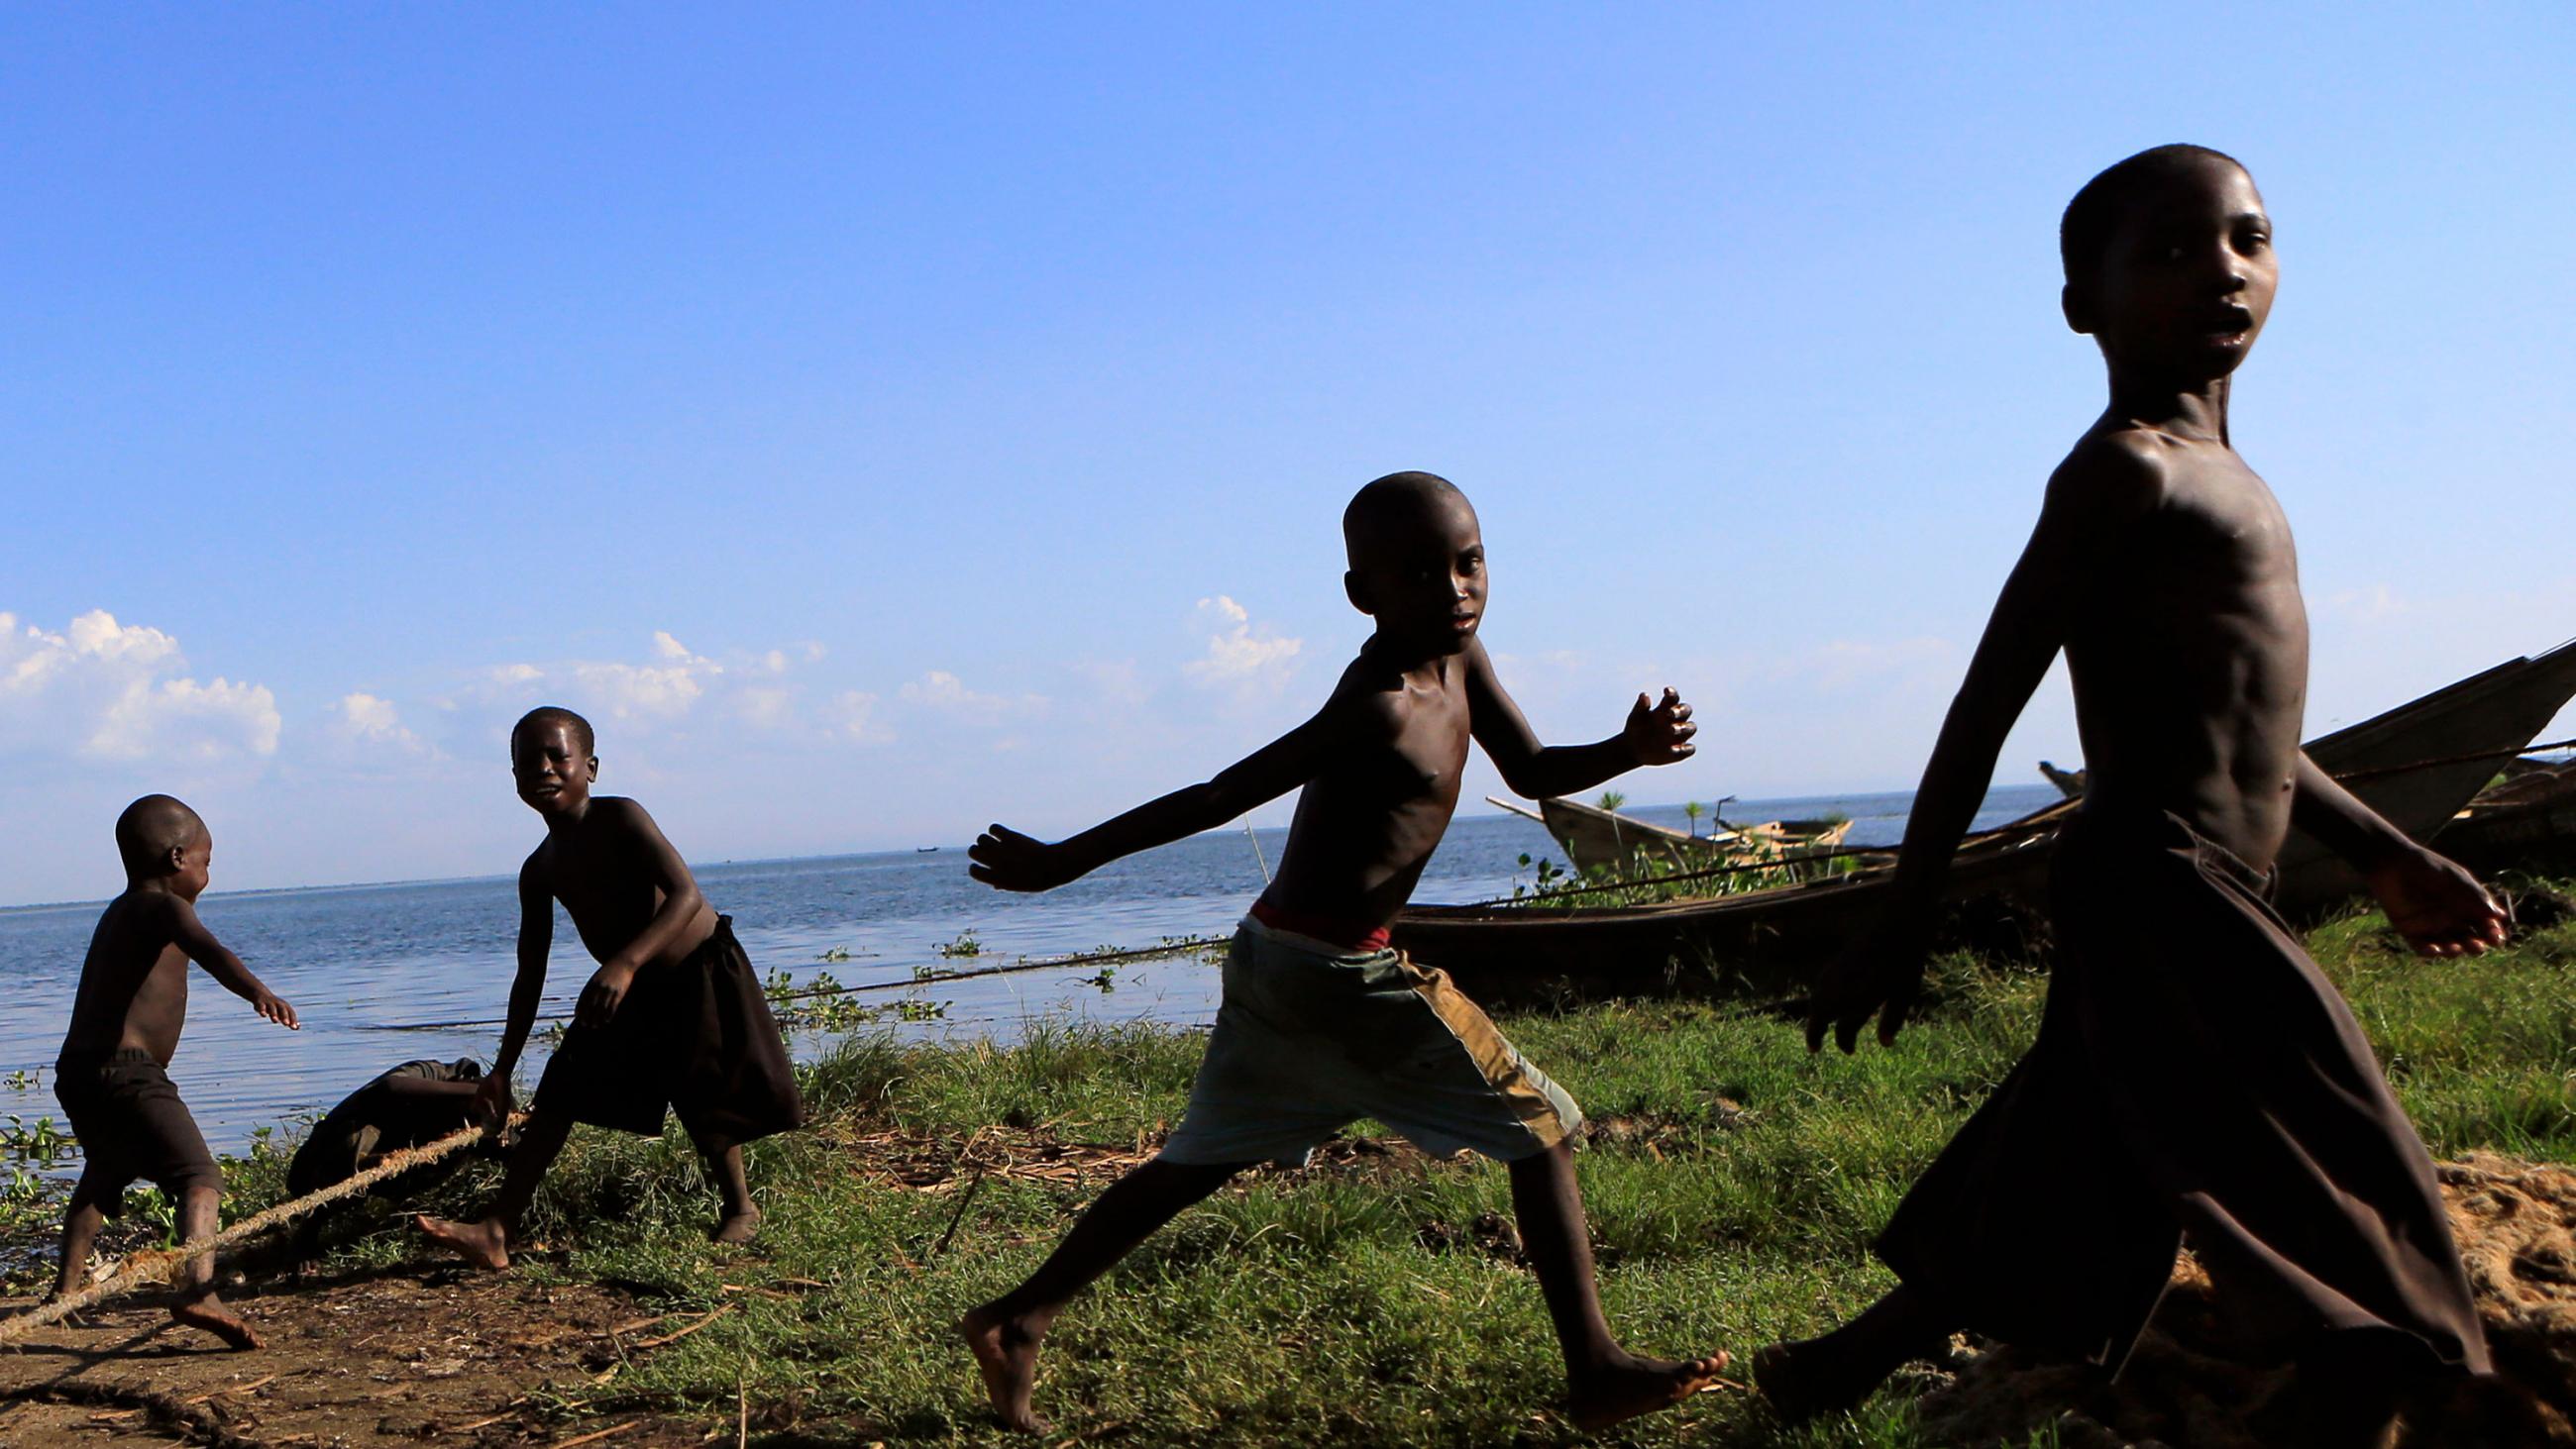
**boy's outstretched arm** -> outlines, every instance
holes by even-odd
[[[508,1098],[515,1069],[535,1019],[545,985],[554,921],[551,887],[534,854],[524,866],[517,882],[522,916],[516,945],[517,967],[510,993],[503,1036],[491,1072],[482,1080],[477,1093],[477,1117],[493,1120]]]
[[[1597,743],[1574,746],[1543,746],[1500,681],[1481,640],[1472,642],[1466,656],[1472,733],[1514,792],[1534,800],[1580,793],[1637,767],[1675,763],[1694,754],[1692,711],[1669,686],[1658,703],[1640,693],[1620,733]]]
[[[2396,928],[2421,955],[2441,957],[2478,954],[2505,941],[2509,915],[2467,870],[2413,841],[2323,771],[2303,751],[2297,756],[2292,821],[2356,867]]]
[[[1366,729],[1373,710],[1365,699],[1338,693],[1314,717],[1207,781],[1162,796],[1059,843],[1047,843],[995,823],[970,847],[970,876],[1000,889],[1030,893],[1055,888],[1121,857],[1219,826],[1314,779],[1337,748]]]
[[[300,1030],[300,1023],[292,1006],[269,990],[239,958],[216,939],[187,902],[171,898],[172,932],[174,941],[220,985],[251,1004],[257,1015],[293,1030]]]
[[[1934,919],[1955,852],[1985,797],[2004,740],[2065,640],[2065,621],[2079,577],[2110,532],[2144,514],[2162,498],[2163,473],[2155,459],[2116,442],[2083,444],[2052,479],[2040,519],[2004,587],[1948,713],[1916,794],[1887,900],[1869,928],[1820,974],[1805,1027],[1810,1051],[1820,1050],[1829,1025],[1844,1053],[1855,1051],[1859,1028],[1876,1012],[1882,1044],[1892,1043],[1917,992]]]

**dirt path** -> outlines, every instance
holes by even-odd
[[[0,1447],[193,1443],[235,1449],[293,1446],[456,1445],[480,1449],[589,1442],[611,1449],[705,1443],[710,1426],[633,1413],[573,1417],[562,1401],[596,1393],[625,1358],[688,1321],[662,1317],[613,1291],[587,1286],[544,1286],[523,1275],[465,1276],[445,1268],[409,1268],[380,1275],[247,1290],[227,1298],[254,1322],[270,1346],[247,1353],[224,1352],[210,1336],[172,1326],[161,1310],[111,1306],[77,1327],[59,1325],[36,1332],[21,1351],[0,1350]]]

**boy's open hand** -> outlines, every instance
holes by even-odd
[[[2489,947],[2504,945],[2511,914],[2461,866],[2429,851],[2415,850],[2369,876],[2368,884],[2394,926],[2420,955],[2445,958],[2482,955]]]
[[[467,1112],[469,1123],[489,1129],[497,1126],[505,1119],[509,1100],[509,1082],[507,1077],[496,1072],[483,1078],[469,1103]]]
[[[603,964],[590,978],[577,1002],[575,1016],[576,1024],[597,1027],[605,1026],[614,1016],[631,986],[635,972],[633,968]]]
[[[254,1010],[260,1017],[293,1030],[300,1030],[300,1024],[294,1009],[290,1004],[264,987],[258,987],[249,999]]]
[[[1682,702],[1675,689],[1665,687],[1660,702],[1650,703],[1647,695],[1641,691],[1624,726],[1622,735],[1640,766],[1670,764],[1689,757],[1696,752],[1691,740],[1697,729],[1691,721],[1691,707]]]
[[[1037,892],[1058,887],[1082,874],[1067,862],[1060,848],[995,823],[970,846],[970,877],[1006,891]]]
[[[1841,1052],[1854,1053],[1860,1028],[1874,1012],[1879,1015],[1878,1038],[1883,1046],[1892,1044],[1920,992],[1926,946],[1922,941],[1890,927],[1876,926],[1841,953],[1820,974],[1810,1001],[1805,1033],[1811,1053],[1820,1051],[1829,1025]]]

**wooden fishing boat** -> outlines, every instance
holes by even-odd
[[[1846,820],[1791,820],[1742,825],[1719,821],[1709,835],[1685,834],[1579,801],[1554,797],[1542,799],[1536,811],[1506,799],[1487,795],[1486,802],[1544,825],[1564,850],[1571,864],[1581,870],[1632,871],[1641,863],[1651,869],[1685,870],[1728,861],[1750,861],[1829,849],[1840,844],[1850,828]]]
[[[2484,875],[2511,868],[2556,875],[2576,872],[2576,761],[2553,765],[2513,762],[2526,768],[2507,770],[2507,778],[2481,792],[2433,837],[2434,847]]]
[[[2048,760],[2042,760],[2038,762],[2039,772],[2067,798],[2079,798],[2084,791],[2086,780],[2086,771],[2081,768],[2071,771],[2061,769]]]
[[[1393,925],[1395,944],[1449,973],[1479,1000],[1542,999],[1568,987],[1588,992],[1639,993],[1669,988],[1684,969],[1698,978],[1734,977],[1768,990],[1790,985],[1854,936],[1873,916],[1888,880],[1888,866],[1875,862],[1855,875],[1743,894],[1633,906],[1594,908],[1497,904],[1411,907]],[[2496,775],[2500,759],[2527,746],[2576,692],[2576,641],[2539,656],[2512,660],[2306,745],[2311,758],[2411,837],[2427,840]],[[2057,826],[2078,804],[2066,800],[1965,842],[1950,877],[1949,898],[1957,902],[1996,894],[2038,903]],[[2305,914],[2350,897],[2360,885],[2349,869],[2304,834],[2295,832],[2281,855],[2279,900],[2287,913]]]

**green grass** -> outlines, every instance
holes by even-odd
[[[1261,1174],[1178,1220],[1075,1306],[1052,1335],[1040,1403],[1065,1437],[1116,1437],[1129,1443],[1554,1444],[1578,1438],[1547,1411],[1561,1378],[1536,1288],[1526,1273],[1478,1246],[1478,1220],[1510,1213],[1504,1172],[1471,1162],[1414,1172]],[[1793,1026],[1718,1004],[1612,1004],[1506,1019],[1506,1030],[1598,1119],[1633,1118],[1639,1131],[1589,1146],[1579,1160],[1613,1326],[1641,1352],[1737,1351],[1822,1329],[1864,1306],[1892,1281],[1864,1249],[1913,1176],[2007,1069],[2034,1029],[2045,980],[1950,959],[1932,1010],[1892,1049],[1810,1058]],[[731,1425],[737,1399],[795,1416],[822,1442],[997,1443],[951,1320],[1030,1270],[1093,1193],[988,1179],[935,1257],[960,1197],[872,1184],[825,1131],[757,1144],[750,1169],[770,1217],[754,1249],[716,1250],[699,1239],[713,1205],[679,1136],[653,1142],[583,1131],[540,1199],[531,1230],[564,1252],[527,1270],[616,1283],[674,1311],[739,1305],[704,1331],[636,1359],[604,1387],[576,1386],[567,1409],[664,1411]],[[2356,915],[2319,928],[2311,945],[2350,998],[2437,1156],[2487,1147],[2537,1159],[2575,1160],[2576,926],[2557,927],[2479,961],[2432,964],[2402,954],[2376,916]],[[816,1119],[850,1131],[898,1127],[962,1143],[985,1123],[1042,1126],[1060,1139],[1121,1144],[1178,1118],[1201,1045],[1190,1032],[1043,1023],[1013,1049],[850,1043],[807,1073]],[[1905,1394],[1885,1393],[1851,1418],[1787,1434],[1738,1397],[1713,1394],[1599,1442],[1741,1446],[1916,1446]],[[276,1156],[241,1165],[233,1201],[244,1211],[275,1191]],[[394,1261],[417,1249],[390,1225],[342,1250],[352,1261]],[[481,1166],[437,1195],[453,1207],[481,1199],[493,1171]],[[784,1299],[726,1291],[724,1285],[783,1285]]]

